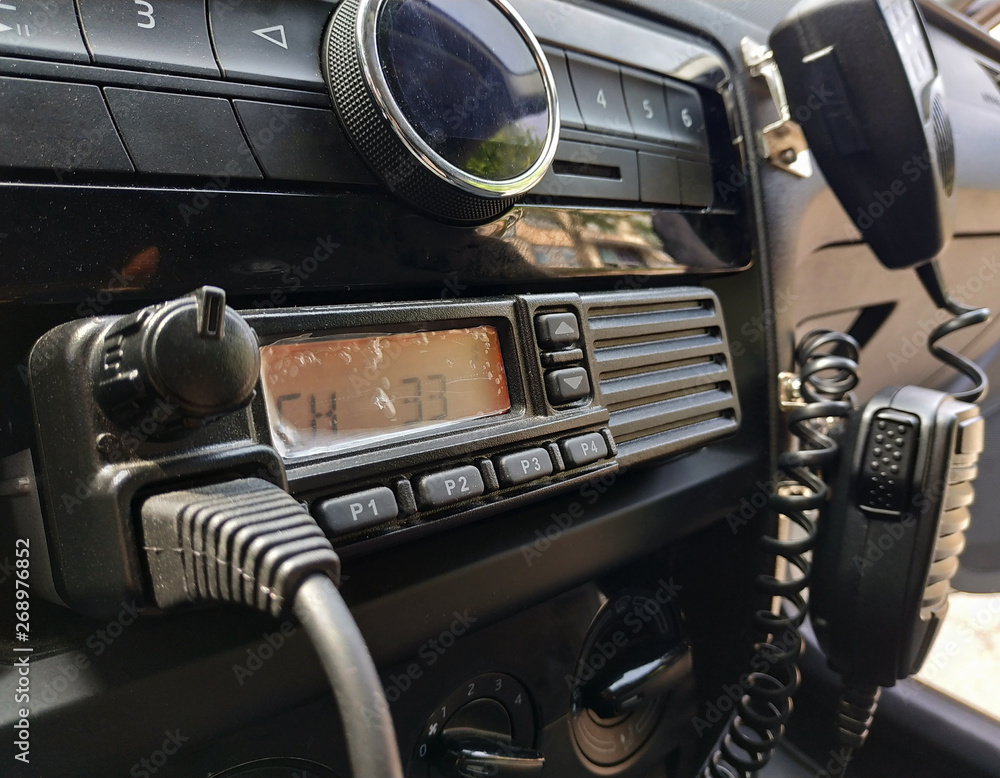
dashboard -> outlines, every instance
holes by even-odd
[[[756,643],[749,614],[771,603],[752,583],[770,564],[755,540],[775,527],[767,506],[784,437],[777,374],[788,367],[795,338],[822,324],[858,333],[870,386],[946,380],[929,355],[890,361],[919,307],[917,279],[888,279],[819,174],[790,170],[810,155],[790,148],[768,157],[761,133],[780,108],[745,58],[745,39],[761,43],[794,3],[519,0],[464,0],[75,0],[0,3],[0,539],[31,547],[31,757],[21,774],[347,778],[351,774],[339,715],[300,623],[213,604],[184,608],[160,598],[141,506],[156,494],[247,478],[287,491],[320,526],[340,557],[340,588],[378,669],[408,776],[544,774],[646,778],[696,775],[726,722]],[[1000,65],[938,20],[929,38],[948,92],[955,142],[956,237],[945,252],[955,281],[976,275],[1000,235],[997,155],[986,153],[1000,124]],[[449,772],[439,744],[472,734],[525,772]],[[628,695],[629,680],[659,661],[656,692]],[[5,667],[20,658],[10,629],[0,640]],[[995,340],[988,333],[960,344],[980,358]],[[26,716],[3,704],[4,731]],[[983,285],[969,294],[981,305],[999,296]],[[17,685],[15,673],[0,678],[4,699]]]

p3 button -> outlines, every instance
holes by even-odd
[[[554,470],[552,460],[547,450],[540,448],[508,455],[497,459],[497,468],[501,479],[507,485],[520,485],[544,478],[552,474]]]
[[[485,485],[479,469],[473,466],[464,467],[423,476],[417,482],[417,494],[421,507],[425,509],[440,508],[480,496],[485,493]]]

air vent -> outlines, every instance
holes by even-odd
[[[603,404],[611,411],[611,428],[619,447],[619,461],[625,465],[690,451],[737,431],[740,415],[728,344],[717,297],[706,289],[686,287],[667,290],[582,295],[590,333],[594,343],[598,384]]]

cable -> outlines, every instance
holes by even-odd
[[[939,341],[955,332],[987,322],[992,314],[987,308],[974,308],[957,302],[947,294],[939,266],[936,260],[917,268],[918,275],[925,288],[939,309],[946,310],[955,317],[941,325],[932,332],[929,338],[928,348],[936,358],[969,378],[973,384],[973,388],[967,391],[952,393],[956,399],[971,403],[977,403],[986,396],[989,388],[989,378],[978,364],[962,355],[946,347],[939,345]]]
[[[783,581],[770,574],[757,576],[757,590],[790,606],[756,612],[753,619],[754,629],[761,637],[754,647],[756,653],[769,667],[758,671],[756,661],[744,696],[739,700],[720,743],[700,773],[703,778],[748,778],[764,767],[780,741],[792,710],[792,699],[801,681],[797,661],[803,645],[800,629],[808,610],[802,592],[808,585],[811,567],[805,555],[813,548],[818,525],[810,514],[826,506],[830,494],[822,473],[837,463],[841,451],[837,442],[820,426],[825,420],[846,418],[854,407],[849,395],[858,383],[858,344],[849,336],[821,329],[807,336],[795,352],[800,371],[800,392],[806,404],[790,413],[789,430],[800,442],[799,449],[783,453],[778,459],[779,481],[794,481],[800,488],[800,494],[778,493],[771,498],[771,507],[803,530],[805,536],[796,540],[762,537],[761,550],[787,562],[789,572]]]
[[[375,666],[354,620],[336,588],[341,564],[329,541],[305,508],[276,485],[259,479],[247,479],[157,495],[146,500],[141,510],[144,543],[156,606],[165,609],[187,603],[212,601],[242,604],[277,617],[291,610],[303,625],[320,658],[342,717],[353,778],[403,778],[392,721]]]
[[[363,638],[333,582],[325,575],[315,575],[306,579],[299,588],[293,604],[293,612],[311,638],[329,680],[343,723],[353,775],[357,778],[399,775],[398,752],[394,729],[376,671]]]

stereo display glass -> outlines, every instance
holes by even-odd
[[[471,328],[412,333],[287,340],[262,347],[262,384],[274,445],[285,458],[299,458],[329,451],[344,444],[509,412],[511,404],[497,330],[489,325]]]

